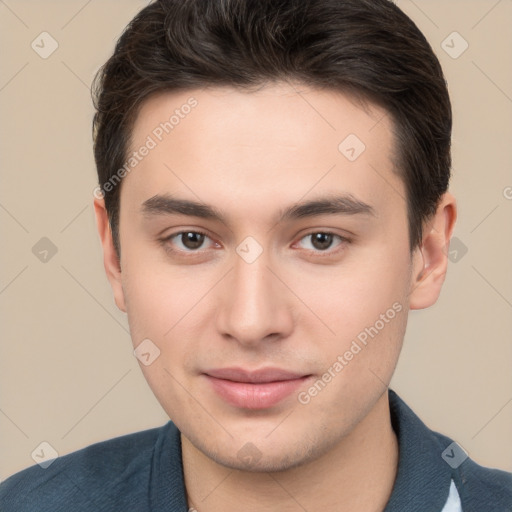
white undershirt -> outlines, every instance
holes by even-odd
[[[441,512],[463,512],[459,495],[454,482],[452,479],[451,483],[448,498]]]

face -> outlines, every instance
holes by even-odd
[[[184,436],[205,455],[229,467],[264,471],[290,468],[319,457],[341,441],[366,417],[386,390],[396,364],[405,331],[414,264],[410,251],[404,185],[392,166],[393,141],[391,120],[377,105],[364,107],[338,92],[275,84],[250,93],[224,87],[161,94],[146,101],[134,126],[131,151],[138,151],[138,162],[123,179],[120,203],[121,272],[112,282],[118,305],[127,312],[134,347],[143,347],[142,370],[157,399]]]

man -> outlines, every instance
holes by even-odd
[[[447,269],[447,249],[456,219],[456,202],[449,192],[451,111],[445,79],[432,49],[413,23],[389,0],[165,0],[150,4],[135,17],[97,78],[94,130],[99,186],[95,193],[95,207],[106,272],[118,307],[127,313],[133,345],[147,381],[171,420],[165,426],[103,442],[57,459],[48,469],[28,468],[0,485],[1,510],[105,510],[230,512],[235,511],[454,511],[512,511],[512,474],[476,465],[453,440],[429,430],[388,386],[402,346],[409,310],[430,307],[438,298]]]

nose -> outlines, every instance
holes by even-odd
[[[294,311],[297,306],[293,301],[293,297],[282,282],[276,276],[276,269],[269,269],[269,259],[264,251],[257,260],[249,263],[237,255],[234,256],[234,268],[227,275],[218,291],[220,295],[217,299],[219,305],[216,317],[217,329],[223,336],[237,340],[241,344],[248,347],[260,345],[262,342],[275,341],[289,336],[293,329],[294,323]]]

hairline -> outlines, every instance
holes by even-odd
[[[408,223],[408,229],[409,245],[411,254],[420,242],[412,231],[413,220],[411,208],[411,200],[407,185],[406,178],[407,171],[403,164],[403,151],[400,139],[401,125],[383,99],[377,98],[375,94],[365,90],[357,91],[353,86],[333,85],[325,85],[314,83],[314,80],[301,80],[284,76],[280,77],[263,78],[259,81],[248,84],[227,83],[219,84],[206,82],[201,86],[198,82],[197,86],[160,88],[138,98],[124,120],[124,125],[121,129],[123,134],[123,160],[126,161],[129,153],[134,148],[134,132],[142,110],[147,103],[154,98],[168,94],[176,94],[207,89],[231,89],[251,93],[255,93],[268,86],[276,84],[303,85],[314,91],[327,91],[342,95],[357,107],[362,109],[368,114],[375,107],[381,108],[390,119],[391,144],[389,156],[392,164],[392,170],[401,180],[404,185],[405,193],[406,212]],[[119,260],[121,255],[119,222],[120,218],[121,194],[124,178],[122,178],[113,195],[115,206],[109,219],[114,244]],[[428,222],[428,218],[424,218],[422,223]]]

